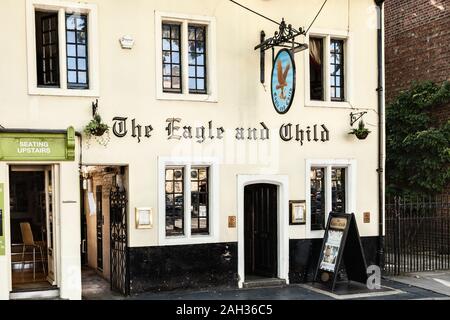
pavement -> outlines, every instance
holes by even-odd
[[[263,288],[241,289],[217,288],[198,290],[182,290],[158,292],[148,292],[126,297],[110,291],[109,282],[99,276],[92,270],[83,270],[83,299],[88,300],[191,300],[337,300],[450,300],[450,281],[450,271],[445,272],[421,274],[418,278],[412,275],[401,277],[384,278],[381,284],[383,289],[372,291],[367,290],[361,291],[341,290],[332,294],[311,284],[293,284],[285,286]]]

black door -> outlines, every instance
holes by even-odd
[[[246,276],[277,277],[277,186],[269,184],[256,184],[245,187],[244,196],[244,202],[245,252],[245,271]]]
[[[96,187],[96,196],[97,222],[97,269],[101,271],[103,270],[103,223],[102,200],[102,186],[100,185]]]

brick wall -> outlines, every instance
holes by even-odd
[[[385,4],[386,78],[386,99],[388,104],[403,90],[408,88],[413,80],[430,80],[439,83],[445,80],[450,80],[450,0],[386,0]],[[435,116],[441,121],[449,120],[450,104],[435,111]]]

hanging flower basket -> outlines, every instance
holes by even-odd
[[[364,122],[361,120],[358,125],[358,128],[356,129],[352,129],[349,133],[349,134],[353,134],[360,140],[365,140],[371,132],[371,131],[366,128]]]
[[[106,146],[107,145],[109,141],[109,127],[107,124],[103,123],[101,118],[99,114],[95,114],[93,118],[84,129],[85,134],[89,140],[93,137],[95,137],[95,138],[99,144]],[[104,139],[102,138],[106,133],[107,137]]]

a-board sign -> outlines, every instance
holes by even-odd
[[[329,216],[326,228],[319,260],[315,275],[315,282],[321,283],[332,291],[334,291],[337,279],[337,276],[341,266],[345,266],[348,280],[364,283],[367,281],[367,267],[361,242],[354,214],[332,213]]]

